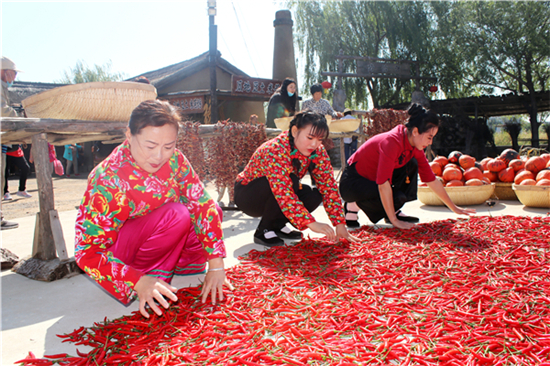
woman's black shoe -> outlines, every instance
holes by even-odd
[[[282,229],[278,230],[274,230],[274,231],[279,238],[284,239],[294,240],[298,239],[302,239],[302,234],[300,231],[292,230],[285,226]]]
[[[346,226],[350,228],[360,228],[361,226],[359,222],[358,221],[358,212],[350,211],[347,208],[347,203],[344,203],[344,210],[346,222]],[[352,219],[355,218],[355,220]]]
[[[398,210],[396,213],[397,218],[401,221],[413,223],[417,223],[420,221],[419,218],[411,216],[406,216],[408,215],[403,214],[401,210]],[[385,218],[385,222],[391,224],[390,220],[387,218]]]
[[[271,247],[276,246],[284,246],[284,241],[278,237],[276,233],[272,230],[264,229],[263,232],[258,232],[258,230],[257,229],[254,235],[254,243]]]
[[[360,228],[361,226],[358,220],[346,220],[346,226],[350,228]]]

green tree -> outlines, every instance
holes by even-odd
[[[341,49],[344,55],[420,61],[420,75],[433,76],[428,66],[431,55],[433,32],[427,3],[418,2],[354,1],[332,2],[295,1],[289,4],[295,9],[296,19],[297,46],[305,61],[305,87],[322,80],[321,71],[338,72],[338,63],[335,58]],[[343,87],[348,97],[348,105],[366,106],[367,91],[372,99],[375,108],[408,100],[415,87],[414,82],[405,79],[351,78],[344,78]],[[356,65],[354,60],[346,60],[343,64],[343,72],[356,73]],[[428,81],[421,81],[421,85],[427,86]]]
[[[337,55],[341,49],[344,55],[364,56],[418,61],[420,65],[420,75],[437,77],[440,89],[450,98],[494,93],[497,90],[510,91],[519,95],[529,95],[531,99],[526,101],[526,111],[530,115],[533,146],[538,146],[538,131],[537,110],[534,93],[546,90],[550,73],[550,3],[530,1],[507,2],[497,1],[320,1],[292,1],[288,4],[295,10],[297,45],[305,61],[304,69],[306,87],[322,79],[321,71],[337,72]],[[367,94],[372,98],[375,107],[408,101],[416,83],[407,80],[344,78],[343,85],[350,106],[364,106]],[[355,61],[345,60],[343,72],[356,73]],[[421,90],[426,90],[430,82],[420,81]]]
[[[526,99],[526,111],[530,116],[532,145],[538,147],[539,125],[535,96],[535,92],[546,90],[550,76],[550,2],[519,1],[515,2],[485,1],[460,2],[435,2],[431,3],[437,27],[438,50],[443,50],[438,75],[447,88],[458,94],[467,94],[493,93],[499,89],[521,95],[529,95],[531,99]]]
[[[58,81],[59,83],[70,84],[93,82],[120,81],[125,78],[125,73],[115,73],[111,71],[112,64],[110,60],[103,65],[95,65],[91,68],[86,65],[83,61],[80,60],[76,62],[76,66],[68,71],[64,71],[62,79]]]

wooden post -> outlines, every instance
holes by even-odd
[[[209,18],[210,22],[209,29],[209,57],[210,79],[210,89],[211,109],[210,111],[211,115],[210,124],[217,124],[218,120],[218,112],[217,89],[217,76],[216,72],[217,58],[217,25],[214,24],[214,17],[212,14]]]
[[[39,205],[40,211],[38,215],[39,219],[37,223],[38,227],[38,233],[35,237],[32,254],[34,259],[49,260],[57,258],[56,253],[56,249],[54,239],[52,232],[50,217],[50,211],[55,209],[54,204],[54,200],[53,185],[51,177],[48,167],[50,163],[48,145],[45,132],[32,136],[32,142],[33,154],[36,173],[39,196]]]

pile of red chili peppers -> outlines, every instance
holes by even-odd
[[[29,365],[229,365],[550,365],[550,218],[504,217],[475,217],[457,221],[451,220],[417,225],[410,231],[365,227],[356,233],[363,241],[356,243],[333,243],[310,239],[293,246],[274,248],[264,252],[251,251],[240,265],[226,271],[236,290],[226,293],[226,301],[216,306],[200,304],[197,287],[178,291],[179,300],[160,316],[152,315],[148,321],[138,313],[109,321],[100,322],[89,328],[82,327],[69,334],[58,336],[69,342],[92,347],[91,351],[73,357],[65,354],[34,358],[31,354],[20,363]]]

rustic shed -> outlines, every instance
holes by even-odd
[[[158,98],[169,101],[173,104],[182,108],[183,113],[188,115],[189,119],[209,123],[209,104],[210,86],[209,53],[205,52],[197,57],[175,64],[141,74],[129,79],[129,81],[141,76],[145,77],[157,88]],[[269,100],[270,95],[267,91],[264,95],[240,93],[235,96],[233,80],[236,77],[251,79],[246,73],[224,60],[218,51],[216,74],[217,78],[218,114],[220,120],[229,119],[233,121],[248,121],[250,114],[258,114],[260,122],[265,123],[264,102]]]

